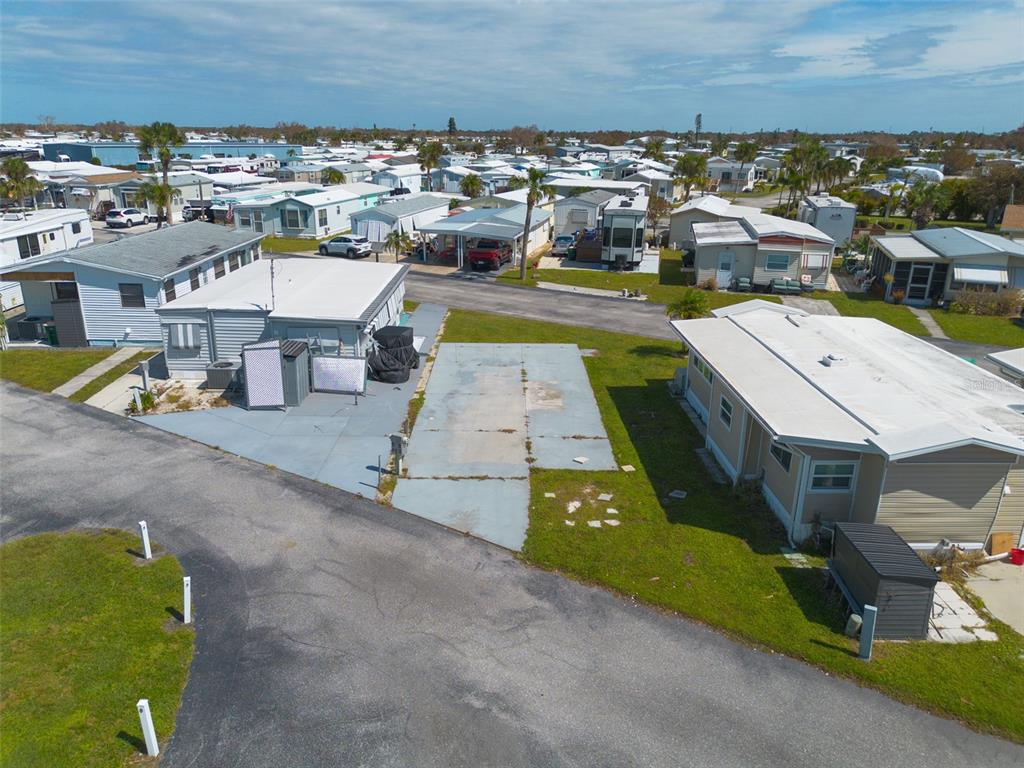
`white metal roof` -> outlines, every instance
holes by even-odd
[[[1020,413],[1021,390],[983,369],[875,319],[825,316],[795,317],[760,311],[727,317],[671,323],[679,334],[750,406],[776,435],[793,442],[848,445],[864,450],[878,450],[894,459],[969,443],[1024,455],[1024,414]],[[839,359],[835,365],[824,365],[827,354]]]
[[[315,321],[359,321],[366,311],[377,302],[378,297],[410,269],[407,265],[306,258],[261,259],[162,306],[156,311],[168,322],[173,320],[172,310],[235,310],[239,311],[268,310],[270,318],[285,318]],[[271,269],[273,265],[273,296],[271,286]]]
[[[711,314],[715,317],[727,317],[757,311],[764,311],[777,313],[783,315],[790,315],[807,316],[807,312],[796,307],[770,302],[763,299],[752,299],[747,301],[725,306],[712,310]]]
[[[871,238],[890,258],[896,261],[933,261],[942,260],[941,256],[911,236],[888,235]]]
[[[743,216],[743,221],[755,232],[758,237],[785,236],[809,240],[829,245],[834,244],[834,240],[826,234],[812,225],[805,222],[796,221],[758,212],[757,214]]]
[[[68,209],[46,209],[20,214],[7,214],[0,221],[0,240],[5,240],[24,234],[43,231],[60,227],[65,223],[89,220],[88,210],[71,208]]]
[[[692,225],[696,245],[723,244],[757,244],[757,239],[753,237],[739,221],[729,220],[725,221],[696,223]]]
[[[1018,378],[1024,379],[1024,347],[1020,348],[987,354],[987,358],[998,365],[1002,370]],[[1024,397],[1024,391],[1021,396]]]

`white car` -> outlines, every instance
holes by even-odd
[[[551,252],[553,256],[562,255],[562,256],[567,255],[570,248],[574,246],[575,242],[575,237],[572,235],[560,235],[555,238],[553,243]]]
[[[318,250],[321,255],[338,255],[350,258],[360,258],[368,256],[372,253],[372,247],[367,238],[350,235],[343,235],[321,243]]]
[[[150,223],[150,218],[148,214],[136,208],[126,208],[124,209],[111,209],[106,215],[105,220],[107,227],[126,227],[130,228],[138,224],[146,224]]]

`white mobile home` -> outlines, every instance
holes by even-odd
[[[423,183],[424,175],[421,168],[418,164],[405,164],[388,167],[373,174],[369,179],[372,183],[392,189],[404,188],[414,193],[419,192],[423,189]]]
[[[88,245],[93,242],[93,232],[87,211],[78,209],[49,209],[30,212],[5,214],[0,222],[0,268],[5,268],[36,256],[47,255]],[[16,282],[0,282],[0,306],[6,310],[20,305],[24,302],[20,285]]]
[[[378,204],[388,191],[385,187],[364,183],[333,185],[324,191],[297,195],[284,195],[237,204],[234,208],[234,221],[237,229],[288,237],[311,238],[324,238],[351,229],[350,215]]]
[[[350,215],[353,234],[366,238],[372,242],[383,243],[390,232],[395,230],[413,235],[422,227],[433,223],[447,216],[449,204],[447,199],[427,193],[387,198],[377,206],[364,209]]]
[[[856,206],[838,197],[827,194],[808,196],[800,202],[797,219],[810,224],[830,236],[838,247],[846,245],[852,237],[856,215]]]
[[[367,353],[370,336],[375,329],[400,323],[404,294],[404,280],[409,267],[404,265],[298,258],[265,259],[242,271],[157,308],[168,370],[172,377],[203,379],[212,362],[240,362],[242,345],[270,339],[293,339],[307,342],[319,353],[360,357]]]
[[[597,227],[603,210],[608,201],[615,197],[614,193],[603,190],[593,190],[576,196],[561,199],[554,202],[554,230],[556,235],[573,233],[579,230]]]

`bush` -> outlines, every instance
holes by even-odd
[[[691,319],[703,317],[709,313],[710,303],[708,297],[703,293],[694,289],[686,289],[679,298],[671,303],[667,308],[666,312],[672,319]]]
[[[719,285],[717,279],[713,277],[706,279],[698,284],[697,287],[704,290],[711,291],[716,291],[719,289]]]
[[[891,296],[895,304],[901,304],[905,297],[905,291],[901,289],[896,289],[891,292]]]
[[[962,289],[955,300],[950,304],[950,311],[961,314],[985,316],[998,316],[1002,317],[1020,314],[1024,293],[1018,290],[1010,289],[997,292],[992,292],[973,289]]]
[[[140,394],[140,399],[142,406],[141,412],[144,413],[153,409],[156,403],[154,395],[152,391],[142,391]],[[134,397],[131,397],[128,408],[131,413],[139,413],[140,411],[136,405]]]

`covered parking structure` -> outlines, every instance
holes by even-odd
[[[485,208],[469,210],[419,228],[421,234],[443,237],[443,247],[453,249],[459,268],[463,268],[470,243],[483,239],[488,239],[508,242],[513,246],[514,263],[518,263],[526,215],[526,205],[521,204],[508,208]],[[528,253],[534,252],[550,240],[552,213],[534,206],[531,218]]]

